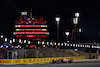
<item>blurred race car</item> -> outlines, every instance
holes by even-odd
[[[61,59],[54,61],[56,60],[52,60],[52,63],[73,63],[73,59],[71,58],[65,59],[67,58],[63,58]]]

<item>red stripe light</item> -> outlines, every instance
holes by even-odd
[[[41,27],[41,25],[20,25],[20,27]]]
[[[47,31],[47,29],[16,29],[16,31]]]
[[[31,39],[34,40],[41,40],[39,39]]]
[[[15,34],[47,34],[47,32],[15,32]]]
[[[15,25],[15,27],[47,27],[47,25]]]
[[[47,35],[25,35],[25,37],[47,37]],[[22,37],[22,35],[16,35],[16,37]]]
[[[25,35],[25,37],[48,37],[45,35]]]

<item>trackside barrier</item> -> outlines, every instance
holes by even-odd
[[[69,59],[67,58],[72,58],[73,60],[84,59],[86,58],[83,56],[76,56],[74,57],[57,57],[45,58],[32,58],[20,59],[0,59],[0,64],[21,64],[34,63],[40,63],[49,62],[53,60],[56,60],[64,58]]]

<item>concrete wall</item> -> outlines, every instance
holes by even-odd
[[[74,50],[70,49],[62,49],[48,48],[43,48],[39,49],[27,49],[26,52],[26,56],[27,58],[32,57],[30,58],[38,57],[36,58],[41,57],[41,58],[44,57],[64,57],[77,56],[86,56],[84,57],[89,58],[91,56],[92,57],[96,55],[96,53],[88,53],[81,51],[75,52]]]

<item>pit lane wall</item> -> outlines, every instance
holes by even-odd
[[[83,56],[76,56],[74,57],[57,57],[43,58],[32,58],[18,59],[0,59],[0,64],[21,64],[34,63],[42,63],[49,62],[53,60],[58,60],[64,58],[69,59],[67,58],[72,58],[74,60],[85,59],[85,57]]]

